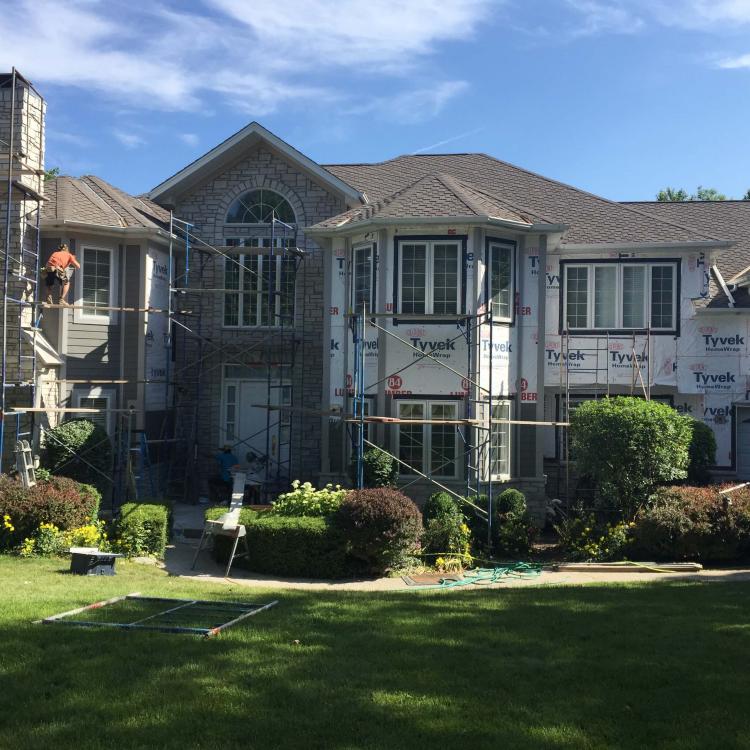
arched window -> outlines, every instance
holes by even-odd
[[[271,224],[274,218],[288,224],[294,224],[296,219],[293,209],[287,200],[277,193],[269,190],[259,189],[254,189],[243,194],[233,202],[227,214],[226,223],[253,224]]]

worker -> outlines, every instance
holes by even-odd
[[[59,299],[59,304],[68,306],[67,295],[70,284],[70,280],[67,273],[67,269],[71,266],[80,270],[80,265],[75,257],[75,250],[70,250],[66,244],[61,244],[56,251],[51,254],[44,268],[46,276],[45,281],[48,292],[47,294],[46,301],[49,305],[53,303],[53,289],[55,285],[55,281],[59,281],[61,287]]]
[[[233,482],[231,471],[233,467],[239,464],[239,460],[233,453],[230,445],[226,444],[214,456],[218,466],[218,474],[210,480],[209,485],[212,492],[212,502],[228,502],[231,498]]]

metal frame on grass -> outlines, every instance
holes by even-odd
[[[83,627],[105,627],[129,630],[144,630],[168,633],[181,633],[199,635],[210,638],[247,618],[278,604],[278,599],[265,604],[183,599],[143,596],[138,591],[130,594],[118,596],[51,616],[37,622],[45,624],[59,624]],[[103,608],[125,600],[151,602],[162,602],[168,605],[164,610],[131,622],[111,622],[69,619],[68,618],[86,611]],[[179,612],[183,615],[189,612],[216,613],[212,619],[221,619],[218,624],[207,627],[190,627],[174,624],[177,620],[166,617]],[[164,624],[157,624],[161,619]],[[220,618],[220,612],[225,614]]]

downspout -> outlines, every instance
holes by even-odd
[[[546,278],[547,256],[547,235],[543,234],[539,238],[538,279],[538,299],[537,303],[538,309],[537,317],[538,321],[537,336],[537,386],[536,421],[540,423],[544,421],[545,383],[545,366],[544,361],[546,326]],[[539,425],[535,430],[535,474],[536,478],[542,478],[544,473],[544,431]]]

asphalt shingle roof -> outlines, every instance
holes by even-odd
[[[683,202],[629,202],[624,204],[652,214],[658,217],[693,227],[698,231],[706,231],[715,236],[734,241],[734,245],[722,254],[718,265],[726,280],[730,281],[750,271],[750,201],[685,201]]]
[[[508,207],[523,206],[522,212],[545,217],[548,222],[570,225],[563,240],[570,244],[614,244],[629,242],[685,242],[718,239],[707,233],[643,211],[637,207],[614,202],[550,179],[480,153],[461,154],[401,156],[388,161],[371,164],[324,165],[328,171],[364,193],[374,203],[393,196],[427,175],[448,175],[470,189]],[[446,204],[445,209],[441,215],[451,215],[452,206]],[[418,207],[408,212],[413,217]]]
[[[169,212],[147,199],[129,195],[96,176],[87,175],[79,178],[60,176],[45,183],[45,201],[42,205],[42,223],[61,221],[77,222],[106,227],[141,227],[147,229],[167,228],[169,221]]]

